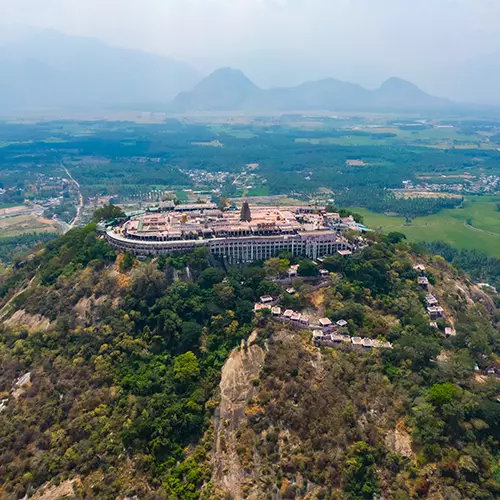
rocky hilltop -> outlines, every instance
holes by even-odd
[[[99,237],[94,226],[72,230],[0,276],[0,498],[11,500],[33,495],[40,500],[59,498],[221,499],[430,498],[498,498],[500,490],[498,443],[500,436],[500,343],[498,299],[485,293],[443,259],[407,244],[399,233],[366,235],[356,254],[324,258],[316,263],[284,255],[250,267],[226,269],[204,251],[140,262],[128,254],[117,254]],[[287,319],[285,311],[294,311],[296,319]]]

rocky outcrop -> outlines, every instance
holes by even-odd
[[[56,500],[73,497],[74,493],[74,488],[80,484],[80,479],[71,479],[62,482],[58,485],[53,484],[49,483],[40,488],[31,498],[34,500]]]
[[[411,436],[408,431],[404,426],[403,422],[399,422],[395,429],[387,432],[386,437],[386,444],[389,449],[398,454],[402,456],[410,459],[413,455],[411,444]]]
[[[8,319],[4,321],[4,324],[11,327],[26,327],[30,332],[39,331],[45,331],[49,330],[52,325],[49,319],[39,314],[34,315],[27,313],[25,310],[22,309],[15,311],[13,315]]]
[[[223,367],[220,385],[220,404],[216,412],[214,420],[215,428],[215,444],[213,458],[213,482],[216,488],[233,499],[237,500],[246,498],[243,492],[242,486],[245,475],[241,465],[237,450],[238,443],[236,435],[242,424],[246,420],[245,409],[249,401],[256,391],[252,383],[258,376],[264,361],[265,353],[263,349],[255,343],[257,332],[253,332],[245,345],[243,341],[241,347],[234,350]]]

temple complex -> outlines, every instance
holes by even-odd
[[[338,229],[334,229],[339,214],[330,214],[321,209],[305,206],[250,206],[245,202],[240,210],[221,211],[210,205],[201,205],[198,209],[190,205],[188,210],[183,210],[181,205],[163,212],[147,213],[128,218],[124,223],[106,230],[106,237],[110,244],[123,251],[129,251],[137,255],[148,255],[169,254],[191,251],[199,247],[208,247],[213,254],[224,258],[233,263],[268,259],[284,251],[314,259],[343,250],[352,250],[351,246]]]

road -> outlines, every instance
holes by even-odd
[[[75,217],[72,221],[68,226],[67,230],[71,230],[80,219],[83,206],[83,197],[81,191],[80,185],[77,180],[73,177],[65,165],[61,161],[61,166],[65,171],[67,175],[77,188],[79,203],[77,207],[77,212]]]

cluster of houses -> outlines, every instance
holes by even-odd
[[[254,305],[254,312],[257,312],[265,310],[271,311],[272,316],[284,321],[290,321],[297,325],[301,325],[305,327],[309,327],[309,318],[299,312],[296,312],[290,309],[285,309],[282,314],[282,308],[277,304],[277,300],[270,296],[260,296],[260,302]],[[295,289],[288,289],[290,293],[295,293]]]
[[[430,325],[435,328],[439,328],[436,321],[444,317],[444,309],[439,304],[438,300],[432,293],[428,293],[425,298],[425,299],[430,320]],[[419,273],[417,280],[418,285],[425,291],[429,291],[429,281],[425,271],[425,266],[418,264],[414,267]],[[446,327],[444,333],[446,337],[456,336],[456,331],[452,328]]]
[[[318,324],[310,325],[310,321],[308,317],[299,312],[289,309],[284,310],[277,304],[277,300],[270,296],[260,297],[260,302],[254,305],[254,312],[269,310],[273,318],[302,329],[312,329],[314,345],[330,347],[348,346],[354,348],[370,349],[375,348],[387,348],[392,349],[392,343],[389,342],[359,337],[353,337],[340,333],[339,329],[345,328],[348,324],[346,320],[341,319],[334,323],[328,318],[319,318]]]
[[[444,318],[444,309],[440,306],[437,298],[431,293],[427,293],[425,299],[430,319],[430,325],[435,328],[439,328],[436,321],[439,319]],[[420,264],[413,267],[420,273],[417,280],[419,286],[426,291],[429,292],[429,281],[426,275],[424,266]],[[492,366],[489,366],[484,371],[484,375],[500,378],[500,369]],[[444,335],[447,337],[455,337],[456,333],[455,329],[447,326],[444,330]],[[477,364],[475,366],[475,371],[479,373],[480,369]],[[498,396],[497,401],[500,402],[500,396]]]
[[[392,343],[375,339],[364,338],[356,336],[357,337],[335,333],[328,334],[321,330],[313,330],[313,341],[316,346],[336,347],[344,345],[349,347],[366,349],[381,348],[392,349],[393,347]]]

